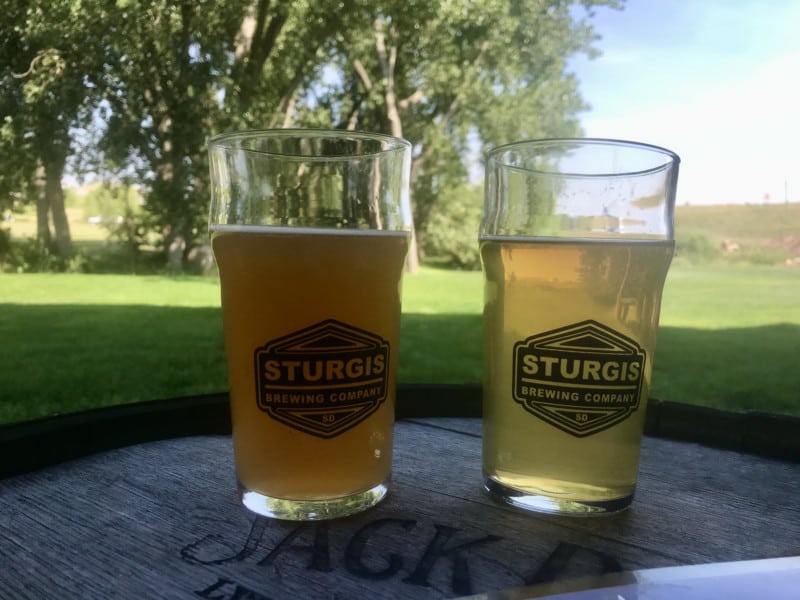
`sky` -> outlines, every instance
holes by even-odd
[[[800,26],[800,0],[628,0],[621,11],[598,7],[591,21],[601,38],[595,45],[603,55],[590,61],[582,55],[572,60],[568,69],[577,74],[581,96],[593,107],[581,117],[585,136],[626,139],[664,146],[681,156],[677,204],[719,204],[800,202]]]

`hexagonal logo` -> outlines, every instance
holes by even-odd
[[[646,356],[644,349],[634,340],[594,320],[589,320],[537,334],[515,344],[513,364],[513,398],[528,412],[569,434],[578,437],[585,437],[607,429],[626,419],[639,407]]]
[[[389,342],[376,335],[336,320],[330,319],[269,342],[254,352],[258,407],[276,420],[301,431],[323,438],[332,438],[354,427],[372,415],[388,397]]]

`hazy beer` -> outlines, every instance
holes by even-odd
[[[212,244],[220,274],[228,360],[234,446],[238,481],[247,489],[269,496],[290,499],[336,498],[372,488],[388,479],[391,465],[395,383],[400,307],[400,281],[407,248],[406,232],[332,232],[312,230],[299,234],[290,230],[225,226],[212,229]],[[388,342],[390,363],[371,368],[389,374],[385,398],[368,418],[329,440],[277,421],[258,407],[254,353],[264,343],[331,318],[377,335]],[[320,410],[320,419],[337,419],[336,405],[347,405],[347,363],[331,372],[324,360],[317,358],[303,363],[298,359],[270,366],[275,372],[283,367],[296,382],[305,377],[306,384],[300,392],[289,386],[278,401],[294,409]],[[359,367],[349,366],[350,373],[364,372],[363,360]]]
[[[576,139],[517,142],[489,152],[486,175],[486,199],[479,240],[484,276],[484,340],[483,461],[484,487],[496,498],[522,508],[556,513],[601,514],[623,510],[633,499],[654,354],[662,290],[674,247],[672,221],[678,157],[665,149],[636,143],[611,140]]]
[[[663,282],[672,256],[672,241],[550,241],[482,238],[480,247],[485,276],[484,322],[486,367],[485,382],[483,471],[489,481],[515,489],[528,496],[550,495],[567,507],[572,499],[581,500],[588,512],[592,502],[608,502],[631,497],[634,492]],[[625,364],[608,351],[606,360],[593,360],[576,351],[552,352],[544,356],[531,355],[514,370],[514,346],[533,332],[554,331],[572,323],[591,321],[602,323],[636,342],[644,352],[643,370],[622,368]],[[621,411],[626,417],[603,430],[582,437],[580,427],[613,411]],[[542,402],[562,419],[531,418],[519,409],[527,400]],[[509,402],[509,391],[517,388],[519,398]],[[515,374],[523,383],[512,381]],[[633,386],[641,376],[641,386]]]
[[[361,511],[379,502],[388,491],[391,469],[402,272],[408,248],[410,217],[407,192],[411,145],[404,140],[368,133],[309,130],[276,130],[230,133],[211,141],[209,148],[212,179],[212,202],[209,229],[213,251],[219,270],[229,381],[236,475],[243,504],[259,514],[285,519],[306,520],[335,518]]]

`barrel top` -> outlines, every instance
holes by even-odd
[[[0,480],[0,558],[7,567],[0,572],[0,591],[9,597],[339,598],[360,597],[411,598],[449,598],[639,569],[800,556],[800,464],[651,436],[644,439],[638,493],[631,509],[611,517],[581,518],[530,514],[493,502],[481,488],[479,418],[413,418],[397,422],[393,476],[389,497],[375,508],[347,519],[307,524],[276,521],[254,516],[240,505],[236,492],[231,441],[229,435],[195,435],[145,442],[77,458]]]

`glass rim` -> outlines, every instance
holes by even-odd
[[[349,130],[318,128],[274,128],[272,129],[252,129],[229,131],[214,136],[208,140],[208,149],[238,150],[286,160],[295,160],[307,162],[320,161],[348,161],[359,158],[378,157],[411,150],[411,144],[408,140],[387,134],[357,130]],[[372,147],[355,153],[305,154],[246,147],[243,142],[261,139],[296,140],[304,139],[315,140],[343,140],[357,142],[379,142],[378,147]]]
[[[493,148],[486,153],[486,161],[487,165],[492,162],[501,167],[518,171],[551,176],[593,178],[627,177],[655,173],[671,167],[676,169],[680,163],[680,158],[678,154],[664,147],[643,142],[622,139],[593,137],[566,137],[564,138],[537,138],[515,141]],[[624,170],[605,172],[574,172],[535,168],[510,164],[505,161],[498,159],[502,153],[518,148],[533,147],[556,147],[568,147],[572,145],[607,147],[618,147],[649,152],[654,155],[660,155],[665,159],[662,163],[650,168],[630,171]]]

